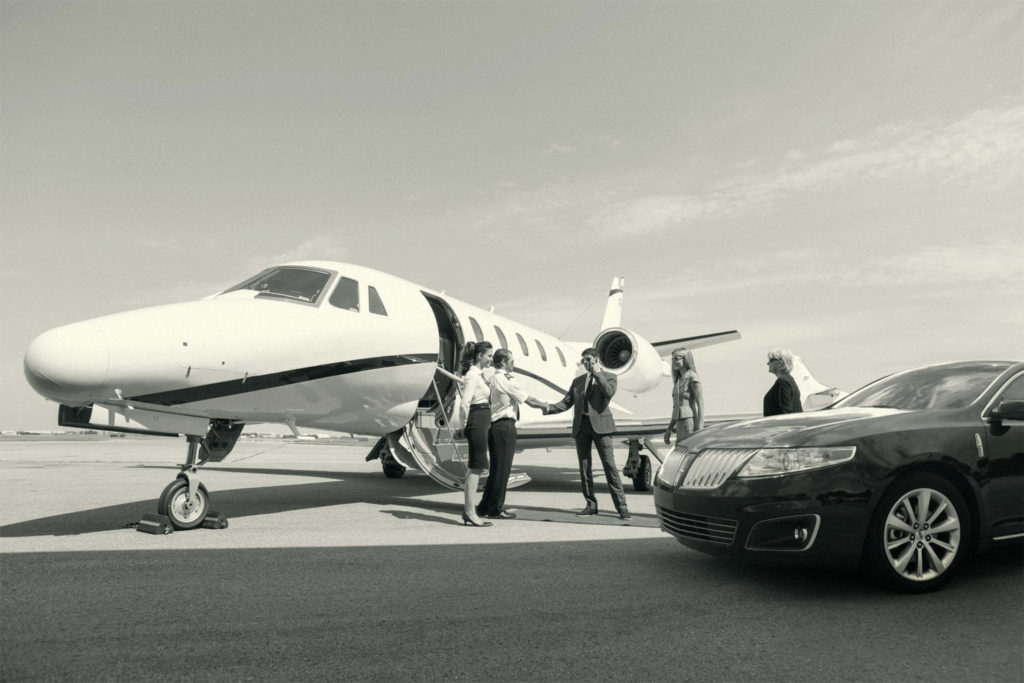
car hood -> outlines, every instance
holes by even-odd
[[[684,443],[691,451],[709,448],[726,448],[783,447],[813,444],[818,436],[832,435],[840,431],[851,434],[855,431],[861,433],[860,429],[847,429],[863,421],[902,414],[906,411],[884,408],[846,408],[775,416],[766,418],[759,418],[726,424],[700,431],[687,438]]]

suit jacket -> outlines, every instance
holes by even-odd
[[[610,406],[610,402],[617,389],[617,378],[604,370],[595,374],[588,396],[584,396],[589,373],[576,377],[562,400],[554,404],[548,414],[553,414],[565,411],[570,407],[574,408],[572,434],[574,438],[578,435],[582,418],[583,405],[589,404],[589,419],[594,433],[603,435],[615,433],[616,427]]]

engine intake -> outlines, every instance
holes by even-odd
[[[595,339],[593,346],[598,350],[600,363],[608,371],[617,376],[619,388],[636,393],[644,392],[656,386],[664,374],[664,365],[659,355],[652,345],[639,335],[627,329],[617,327],[604,330]]]

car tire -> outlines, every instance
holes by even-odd
[[[932,472],[912,472],[895,481],[880,499],[872,515],[865,547],[865,567],[869,575],[880,584],[906,592],[919,593],[938,589],[951,578],[971,548],[971,513],[962,495],[950,481]]]

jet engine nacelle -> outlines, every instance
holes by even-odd
[[[598,350],[600,362],[604,369],[617,376],[619,388],[634,393],[645,392],[657,385],[664,374],[664,365],[658,353],[649,342],[631,330],[619,327],[614,327],[601,331],[592,345]]]

